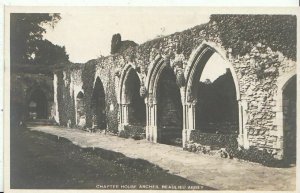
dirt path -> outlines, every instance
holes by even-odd
[[[295,190],[296,178],[296,168],[272,168],[263,166],[258,164],[209,156],[201,155],[194,153],[183,151],[182,148],[161,144],[154,144],[144,140],[125,139],[115,136],[107,135],[99,133],[90,133],[80,130],[51,126],[37,126],[30,129],[43,132],[66,138],[73,142],[73,143],[82,147],[96,147],[121,153],[130,158],[138,158],[146,160],[161,167],[162,168],[168,170],[171,174],[175,174],[197,183],[221,190]]]

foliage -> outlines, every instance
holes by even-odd
[[[67,127],[69,119],[71,122],[71,126],[75,125],[75,119],[76,121],[75,114],[75,101],[73,97],[74,96],[74,92],[72,93],[70,93],[70,84],[69,82],[66,86],[65,84],[63,72],[58,72],[57,74],[56,72],[57,78],[57,103],[59,104],[57,104],[59,115],[60,124]],[[65,73],[68,77],[66,77],[66,79],[70,79],[70,70]]]
[[[10,75],[10,86],[11,84],[10,91],[10,117],[11,125],[12,127],[27,119],[28,112],[28,101],[31,96],[32,92],[35,90],[42,90],[46,96],[48,100],[53,101],[53,80],[48,76],[43,75],[41,74],[15,73]]]
[[[260,163],[266,166],[273,167],[283,167],[284,165],[284,163],[280,160],[276,159],[272,154],[273,153],[268,152],[266,149],[260,150],[255,147],[252,146],[248,149],[241,148],[239,149],[235,147],[227,147],[226,149],[229,154],[233,157],[240,159],[258,163]]]
[[[33,62],[34,64],[49,65],[58,64],[63,62],[67,62],[69,58],[67,54],[66,55],[65,46],[61,47],[57,45],[53,45],[50,41],[46,40],[41,40],[36,42],[37,48],[38,48],[35,53],[35,57]]]
[[[118,34],[114,34],[112,37],[111,44],[111,54],[113,54],[117,53],[121,43],[121,36],[118,32]]]
[[[232,48],[232,53],[234,56],[239,55],[244,55],[250,52],[254,45],[261,43],[269,46],[272,50],[281,52],[288,57],[295,60],[296,58],[296,27],[296,16],[286,15],[210,15],[211,23],[215,23],[217,26],[220,34],[220,38],[225,48]]]
[[[235,134],[217,134],[203,133],[199,132],[201,131],[193,130],[191,134],[191,141],[199,143],[202,145],[212,146],[216,146],[220,148],[229,147],[238,147],[237,139],[237,135]]]
[[[82,84],[82,88],[84,92],[84,99],[83,97],[85,107],[86,119],[86,125],[87,127],[91,127],[92,125],[92,116],[93,116],[91,108],[91,103],[92,95],[94,87],[95,71],[95,61],[90,61],[84,65],[82,69],[82,73],[81,77],[83,85]],[[107,110],[106,108],[105,110]]]
[[[121,53],[125,51],[129,48],[132,48],[138,45],[139,44],[137,44],[133,41],[126,40],[124,41],[121,40],[121,36],[118,32],[118,34],[114,34],[112,37],[111,44],[111,54]]]
[[[58,13],[51,14],[45,13],[11,13],[10,22],[10,36],[11,44],[10,48],[11,56],[11,64],[37,64],[50,65],[54,64],[58,62],[63,62],[68,61],[68,56],[65,51],[65,48],[53,44],[47,40],[43,40],[43,35],[46,31],[46,25],[54,27],[61,18]]]
[[[272,154],[265,149],[261,150],[257,148],[252,146],[251,145],[249,149],[244,149],[243,147],[239,147],[238,144],[237,139],[238,135],[214,134],[202,133],[196,130],[193,130],[191,134],[191,140],[192,142],[201,144],[203,146],[207,146],[212,148],[210,149],[216,149],[225,148],[229,158],[235,158],[239,159],[253,162],[260,163],[266,166],[273,167],[284,167],[284,163],[280,160],[276,159]],[[190,146],[190,150],[189,148],[184,148],[187,150],[192,151],[196,151],[194,146]],[[225,159],[227,156],[226,154]]]
[[[145,137],[145,127],[141,126],[136,126],[126,125],[128,126],[124,126],[124,130],[121,130],[119,134],[120,137],[127,138],[132,138],[136,140],[145,139],[146,135]]]
[[[106,93],[107,99],[106,103],[107,105],[107,118],[108,130],[115,133],[117,132],[118,124],[118,107],[116,95],[115,90],[114,73],[112,69],[108,69],[108,73],[107,71],[108,77],[108,81],[106,89]],[[110,108],[111,104],[114,108],[113,110],[111,109]]]

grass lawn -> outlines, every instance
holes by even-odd
[[[126,188],[135,189],[186,189],[190,188],[201,189],[211,189],[211,188],[200,185],[178,176],[170,174],[159,167],[144,160],[129,158],[120,153],[97,148],[81,148],[71,143],[69,140],[55,136],[27,129],[20,129],[12,129],[11,134],[11,188],[16,189],[40,188],[53,189],[69,188],[72,189],[98,189],[113,188],[122,189]]]

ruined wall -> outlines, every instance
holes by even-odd
[[[40,90],[45,95],[47,102],[47,115],[49,119],[52,119],[54,115],[54,108],[53,104],[54,98],[53,93],[53,80],[51,76],[40,74],[35,74],[19,72],[12,72],[10,78],[10,108],[11,116],[10,118],[12,125],[17,124],[21,121],[26,121],[29,117],[29,108],[28,108],[31,96],[35,91]]]
[[[274,151],[279,151],[281,147],[282,135],[276,123],[277,103],[278,94],[281,92],[279,86],[281,77],[296,73],[296,16],[265,16],[237,15],[228,16],[216,15],[211,17],[211,22],[184,31],[150,41],[136,47],[131,47],[121,53],[93,60],[85,64],[76,64],[70,65],[62,71],[56,72],[57,80],[57,87],[55,91],[57,96],[57,104],[59,115],[59,122],[65,126],[70,118],[75,125],[74,98],[80,90],[84,92],[87,116],[87,127],[91,125],[90,100],[95,79],[99,76],[104,86],[106,96],[106,111],[108,122],[108,129],[117,133],[118,115],[118,101],[120,76],[125,65],[131,64],[138,74],[144,85],[151,63],[160,56],[172,67],[180,84],[185,87],[186,71],[190,64],[193,54],[204,42],[211,47],[229,62],[237,77],[240,94],[238,99],[242,105],[243,129],[249,145]],[[184,97],[182,94],[182,102]]]

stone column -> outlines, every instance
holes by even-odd
[[[239,113],[239,129],[238,144],[246,149],[248,149],[249,148],[248,133],[245,126],[247,122],[247,114],[248,104],[246,100],[240,100],[238,101]]]
[[[157,143],[157,137],[158,139],[157,132],[157,105],[152,99],[148,99],[150,100],[146,103],[146,136],[147,140],[152,142]]]
[[[54,74],[53,84],[54,94],[54,118],[56,122],[56,123],[60,123],[59,116],[58,106],[57,91],[57,80],[58,82],[57,76],[58,75]],[[72,97],[74,97],[73,95]]]
[[[149,115],[150,117],[148,102],[145,102],[146,108],[146,138],[149,142],[150,140],[151,135],[150,137],[149,127],[149,122],[150,124],[149,119]]]
[[[193,129],[194,131],[195,129],[195,107],[196,103],[194,102],[192,103],[190,103],[184,104],[183,109],[183,122],[184,122],[183,126],[182,137],[183,147],[185,147],[185,144],[190,141],[190,135]]]
[[[119,126],[118,128],[119,132],[123,130],[124,130],[124,126],[129,124],[128,117],[128,108],[129,104],[119,104],[119,111],[120,115],[119,122]]]
[[[129,111],[128,110],[129,104],[124,104],[122,105],[123,117],[123,125],[128,125],[129,123],[129,114],[128,116]]]

